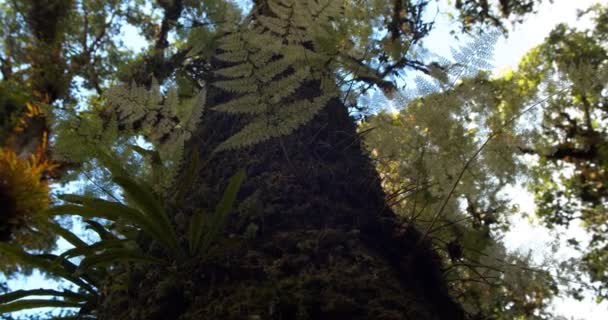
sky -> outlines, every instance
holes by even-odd
[[[508,38],[501,37],[495,47],[494,73],[501,73],[509,69],[516,69],[520,59],[528,50],[541,43],[555,25],[562,23],[583,28],[589,25],[588,21],[577,21],[576,16],[577,10],[586,9],[599,0],[554,0],[552,4],[546,1],[538,8],[538,14],[529,16],[523,24],[514,26],[510,31]],[[529,220],[520,217],[514,219],[515,226],[510,233],[506,235],[504,242],[509,250],[532,250],[538,258],[545,256],[571,256],[573,252],[566,250],[555,252],[549,251],[550,246],[553,236],[548,230]],[[573,299],[559,298],[553,304],[554,311],[570,319],[601,320],[608,319],[608,303],[597,304],[590,299],[580,302]],[[448,33],[451,27],[447,19],[439,15],[434,30],[424,43],[428,49],[439,54],[449,55],[450,44],[456,43]],[[523,212],[534,214],[534,199],[530,194],[520,187],[515,186],[508,189],[508,193],[516,200]],[[26,280],[9,281],[12,289],[30,289],[50,286],[49,282],[37,272]],[[147,43],[139,36],[134,28],[126,28],[125,33],[125,43],[129,47],[137,50]],[[583,236],[582,229],[575,227],[565,232],[578,237]],[[445,0],[441,1],[440,8],[445,8]]]
[[[564,23],[582,29],[592,26],[590,20],[577,20],[577,11],[586,9],[601,1],[597,0],[554,0],[552,4],[545,0],[538,8],[536,14],[527,17],[522,24],[511,26],[507,37],[500,37],[494,48],[493,73],[497,75],[509,70],[516,70],[520,60],[525,53],[542,42],[557,24]],[[513,226],[509,233],[505,235],[503,242],[508,250],[526,253],[531,250],[535,261],[542,265],[543,259],[565,259],[571,257],[576,257],[578,253],[565,245],[565,239],[573,237],[583,240],[589,238],[582,228],[576,225],[553,232],[542,226],[536,220],[515,215],[512,219]],[[556,314],[564,316],[568,319],[603,320],[608,319],[608,302],[598,304],[589,296],[581,302],[571,298],[556,298],[552,304],[552,309]],[[424,41],[425,47],[434,53],[444,56],[450,57],[450,47],[457,47],[457,42],[448,33],[454,27],[446,16],[438,14],[434,30]],[[508,186],[505,193],[520,207],[521,212],[533,218],[535,209],[533,195],[525,190],[522,186]],[[554,252],[551,245],[555,238],[557,232],[561,232],[563,240],[560,249]],[[452,7],[447,4],[450,0],[440,0],[438,7],[441,13]]]
[[[520,59],[526,52],[535,46],[540,44],[553,28],[561,22],[582,29],[590,26],[590,21],[577,21],[577,10],[583,10],[600,1],[597,0],[554,0],[553,5],[545,1],[538,9],[538,14],[528,17],[523,24],[515,26],[509,33],[508,38],[502,37],[495,46],[494,65],[494,73],[498,74],[510,69],[516,69]],[[540,261],[542,257],[559,258],[565,258],[576,255],[573,251],[565,248],[556,252],[552,252],[551,245],[554,235],[545,228],[532,221],[521,217],[517,217],[513,220],[515,225],[504,240],[506,247],[510,250],[516,250],[525,251],[532,250]],[[580,302],[570,298],[558,298],[552,303],[556,314],[560,314],[570,319],[603,320],[608,319],[608,303],[597,304],[590,298]],[[512,187],[508,192],[520,207],[523,212],[533,215],[534,211],[534,200],[532,195],[519,187]],[[573,226],[568,230],[562,230],[568,237],[574,236],[579,239],[587,237],[580,226]],[[436,34],[432,36],[440,37]]]

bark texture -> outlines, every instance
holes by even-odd
[[[130,303],[139,309],[131,315],[137,319],[422,319],[463,319],[463,311],[448,295],[441,273],[440,259],[413,226],[400,224],[386,203],[377,172],[363,149],[353,120],[339,99],[334,99],[311,121],[288,136],[273,139],[249,148],[213,154],[215,148],[241,128],[247,119],[211,111],[214,106],[227,101],[232,96],[212,87],[208,90],[207,109],[199,128],[187,145],[187,150],[198,152],[203,165],[198,170],[194,185],[179,206],[174,216],[179,234],[185,234],[191,214],[198,208],[212,208],[218,203],[229,178],[241,168],[246,168],[247,178],[239,192],[237,208],[228,217],[227,227],[211,253],[200,259],[175,266],[174,270],[147,269],[134,276],[138,289],[130,294]],[[295,100],[319,96],[319,84],[311,81],[297,90]],[[105,309],[120,311],[122,307],[110,306]],[[201,79],[210,84],[214,79]],[[183,175],[176,183],[186,179]]]
[[[190,141],[189,147],[198,151],[204,164],[199,170],[196,183],[181,205],[175,219],[181,234],[185,234],[189,214],[196,208],[213,208],[219,199],[229,177],[240,168],[246,168],[247,178],[239,193],[238,207],[231,214],[224,234],[212,253],[203,260],[193,261],[169,271],[146,269],[132,280],[138,287],[129,297],[140,312],[133,313],[137,319],[459,319],[464,316],[459,306],[450,299],[442,279],[439,258],[413,226],[399,224],[393,212],[387,207],[377,174],[368,156],[363,152],[354,122],[338,99],[334,99],[313,121],[303,126],[292,135],[262,143],[250,148],[213,155],[211,151],[240,127],[242,119],[215,112],[206,114],[198,132]],[[211,90],[208,104],[212,106],[229,98],[219,91]],[[108,306],[107,311],[119,312],[115,306]]]

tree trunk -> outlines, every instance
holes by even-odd
[[[185,148],[201,157],[195,183],[174,214],[179,234],[185,234],[190,215],[198,208],[213,208],[218,202],[229,178],[241,168],[246,169],[247,178],[240,190],[236,207],[229,216],[223,234],[210,254],[186,265],[176,265],[174,270],[146,269],[135,293],[131,293],[131,303],[141,310],[131,314],[138,319],[463,319],[462,309],[449,297],[442,277],[440,259],[413,226],[401,224],[386,203],[377,172],[363,149],[353,120],[339,99],[333,99],[314,119],[291,134],[236,151],[212,152],[219,144],[238,131],[247,119],[212,111],[213,107],[232,97],[216,88],[209,88],[207,110],[197,131]],[[312,81],[297,91],[298,99],[318,96],[319,84]]]
[[[180,233],[185,234],[187,218],[194,208],[214,208],[229,177],[240,168],[246,168],[247,178],[239,193],[238,205],[229,217],[225,233],[213,254],[185,266],[177,266],[173,273],[148,268],[132,298],[139,310],[145,310],[138,319],[459,319],[463,317],[460,307],[449,298],[442,278],[439,259],[414,227],[398,223],[394,214],[386,204],[377,173],[362,148],[354,123],[343,104],[335,98],[314,120],[298,129],[294,134],[245,149],[227,152],[212,156],[211,150],[238,129],[240,120],[222,113],[208,112],[188,147],[199,152],[203,166],[199,169],[197,181],[183,202],[176,219]],[[208,103],[212,106],[227,98],[221,92],[211,90]]]

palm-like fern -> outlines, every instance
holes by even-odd
[[[37,254],[24,251],[8,244],[0,243],[0,252],[4,255],[10,257],[23,265],[39,269],[50,275],[57,277],[76,286],[78,290],[70,289],[59,290],[45,289],[19,290],[0,295],[0,314],[30,309],[47,307],[58,308],[76,308],[84,311],[79,313],[82,319],[89,319],[92,315],[83,310],[91,310],[99,296],[101,281],[106,269],[95,269],[81,270],[78,265],[69,260],[68,251],[80,250],[83,255],[88,254],[87,248],[91,246],[70,231],[65,229],[53,222],[47,222],[48,227],[75,247],[60,255],[50,254]],[[102,226],[93,221],[86,221],[87,225],[96,225],[95,229]]]
[[[181,262],[189,258],[196,258],[206,254],[223,230],[227,215],[231,211],[241,184],[245,176],[245,171],[241,170],[231,178],[221,200],[212,213],[199,210],[191,217],[189,229],[186,235],[187,248],[183,248],[162,201],[152,190],[152,186],[136,181],[110,157],[106,155],[103,160],[112,173],[114,182],[122,188],[125,198],[129,200],[129,204],[97,198],[78,195],[62,195],[65,204],[47,209],[46,214],[51,217],[61,215],[75,215],[86,219],[85,224],[97,233],[100,240],[91,244],[86,242],[70,231],[53,222],[48,222],[48,229],[70,243],[74,247],[59,254],[34,254],[4,243],[0,243],[0,254],[10,257],[20,263],[40,270],[77,286],[78,290],[54,290],[48,289],[20,290],[0,295],[0,314],[36,308],[50,307],[57,308],[78,308],[78,319],[95,319],[89,311],[93,310],[100,297],[101,289],[114,267],[131,263],[168,265],[176,261]],[[138,245],[136,239],[138,233],[142,233],[162,246],[166,253],[163,257],[143,252]],[[95,220],[101,218],[123,227],[121,231],[111,231]],[[74,258],[80,259],[77,263],[70,261]]]

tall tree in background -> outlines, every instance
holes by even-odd
[[[461,291],[465,306],[478,300],[479,295],[499,297],[503,301],[515,300],[507,310],[489,303],[475,308],[495,308],[495,317],[546,317],[542,307],[558,289],[580,299],[592,289],[599,302],[606,297],[605,199],[606,119],[605,113],[606,83],[606,7],[597,5],[580,14],[594,23],[590,30],[581,30],[561,24],[557,26],[543,43],[529,52],[521,61],[518,68],[497,77],[482,73],[462,81],[420,80],[421,98],[414,99],[397,112],[383,112],[371,118],[362,128],[374,158],[392,205],[399,214],[431,231],[435,246],[446,255],[451,274],[448,278],[456,292]],[[554,266],[533,267],[525,257],[505,253],[497,239],[509,227],[508,216],[518,208],[501,191],[515,183],[526,183],[536,197],[537,216],[550,227],[567,226],[580,221],[591,239],[572,238],[567,241],[583,256]],[[513,268],[522,270],[515,279],[510,272]]]
[[[396,78],[405,76],[408,68],[430,74],[438,69],[421,60],[417,46],[433,27],[423,14],[428,2],[402,1],[297,1],[279,0],[257,1],[244,17],[232,1],[183,1],[149,2],[150,11],[133,9],[144,1],[46,1],[20,1],[4,4],[3,89],[10,93],[2,107],[7,120],[2,152],[16,155],[7,160],[0,174],[13,174],[17,161],[38,173],[31,181],[57,177],[66,169],[86,173],[104,155],[89,145],[103,145],[127,159],[137,150],[151,164],[134,171],[139,179],[155,175],[158,166],[172,166],[179,172],[168,188],[158,187],[156,196],[166,201],[157,208],[150,208],[155,201],[142,201],[128,182],[116,180],[143,212],[167,212],[175,234],[166,241],[156,225],[140,224],[158,238],[135,235],[136,245],[156,262],[150,265],[127,265],[101,270],[101,264],[90,273],[76,272],[85,280],[71,279],[85,290],[98,294],[82,311],[102,319],[232,318],[319,319],[349,318],[356,319],[459,319],[465,314],[449,296],[442,276],[439,256],[429,247],[427,234],[418,232],[413,224],[400,222],[387,204],[376,171],[360,144],[360,137],[348,109],[360,93],[375,85],[389,96],[397,92]],[[207,255],[186,258],[173,252],[190,239],[192,220],[215,207],[222,213],[224,190],[233,190],[230,177],[242,167],[248,176],[238,192],[237,205],[226,220]],[[4,240],[14,240],[15,231],[28,226],[39,232],[38,227],[13,217],[33,215],[40,207],[23,212],[16,181],[5,179],[0,189],[3,201],[16,208],[2,223]],[[151,44],[147,52],[135,57],[120,51],[116,36],[123,21],[139,26]],[[99,217],[108,217],[117,204],[71,197],[73,213],[90,215],[88,202],[99,206]],[[96,92],[85,109],[77,105],[75,81]],[[152,151],[128,145],[141,134],[154,146]],[[520,1],[503,1],[503,15],[508,16]],[[24,124],[32,115],[40,119],[40,125]],[[199,124],[197,116],[203,100],[206,111]],[[169,263],[156,263],[161,257],[176,257]],[[123,81],[118,87],[107,88],[115,80]],[[58,135],[49,150],[49,136]],[[90,287],[100,277],[99,290]],[[103,245],[121,243],[120,237]],[[74,244],[84,245],[63,232]],[[174,158],[183,151],[185,161]]]
[[[589,276],[594,284],[588,286],[594,290],[600,301],[608,296],[608,272],[606,265],[608,254],[607,240],[605,236],[607,224],[606,205],[608,198],[607,180],[608,134],[607,112],[608,52],[607,8],[599,4],[582,13],[593,19],[594,27],[588,30],[579,30],[562,24],[554,29],[544,43],[529,55],[533,72],[540,80],[539,91],[549,93],[552,97],[543,109],[541,126],[535,133],[535,139],[530,139],[519,147],[520,152],[538,157],[538,163],[532,170],[530,187],[535,193],[538,206],[537,213],[549,227],[568,226],[578,222],[591,236],[590,240],[572,238],[568,242],[583,253],[583,260],[574,262],[578,269]]]

